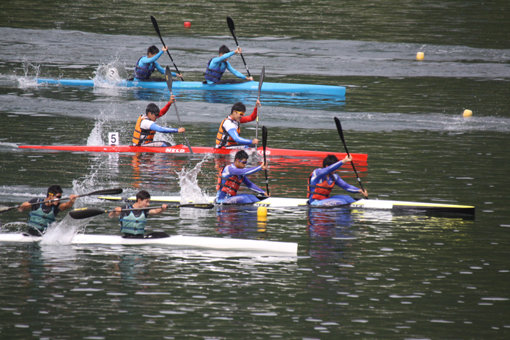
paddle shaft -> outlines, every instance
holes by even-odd
[[[265,67],[263,66],[259,80],[258,93],[257,99],[258,103],[260,101],[261,89],[264,79],[265,71]],[[257,108],[258,112],[257,111],[256,126],[256,137],[254,138],[258,139],[259,122],[260,108]]]
[[[112,210],[108,210],[96,208],[86,208],[76,209],[70,212],[69,214],[72,218],[77,219],[81,219],[93,217],[101,214],[115,212],[139,211],[144,210],[159,209],[163,206],[150,206],[143,208],[131,208],[121,209],[120,211]],[[171,207],[176,208],[185,207],[201,209],[210,209],[214,207],[214,204],[204,203],[190,203],[188,204],[167,204],[167,207]]]
[[[168,66],[167,66],[165,70],[165,77],[167,84],[167,86],[170,92],[170,95],[173,96],[173,93],[172,88],[173,82],[171,74],[171,72]],[[173,105],[175,109],[176,114],[179,126],[181,126],[181,122],[179,114],[176,103],[176,101],[174,101]],[[190,152],[193,155],[193,151],[185,133],[186,132],[183,132],[183,136]]]
[[[227,16],[227,23],[229,27],[231,33],[238,48],[240,47],[235,33],[235,25],[233,19]],[[243,55],[241,52],[240,55],[245,66],[248,76],[251,77],[251,75],[245,60]]]
[[[264,125],[262,128],[262,135],[263,153],[264,165],[267,167],[266,159],[266,155],[267,135],[267,129]],[[267,194],[269,197],[270,193],[268,183],[268,177],[267,168],[264,171],[265,175],[266,183],[266,188]]]
[[[115,188],[113,189],[108,189],[100,190],[84,194],[78,195],[77,194],[77,199],[78,197],[82,197],[94,195],[113,195],[122,193],[123,190],[120,188]],[[35,202],[29,204],[33,205],[50,202],[59,201],[69,200],[71,198],[67,197],[62,197],[64,198],[49,199],[51,200],[40,202]],[[22,205],[20,205],[16,206],[10,207],[4,210],[0,210],[0,213],[6,212],[14,209],[18,209]]]
[[[160,32],[159,26],[154,16],[151,16],[151,20],[155,30],[160,39],[163,46],[166,47],[166,45],[163,40],[162,36]],[[166,51],[176,70],[178,74],[182,74],[181,73],[175,63],[171,55],[167,49]],[[180,78],[183,80],[184,80],[184,78]]]
[[[334,118],[338,133],[343,144],[346,152],[349,157],[351,157],[347,147],[343,133],[343,130],[340,121],[336,116],[335,118]],[[360,178],[354,164],[354,160],[351,160],[351,165],[355,173],[356,177],[361,189],[365,191]]]

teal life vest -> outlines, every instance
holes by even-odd
[[[146,220],[148,210],[143,210],[139,211],[122,212],[120,216],[121,233],[132,235],[143,235],[145,230]],[[134,208],[130,205],[126,205],[125,209],[131,209]]]
[[[222,69],[221,67],[224,62],[218,64],[216,68],[210,68],[210,66],[212,59],[210,59],[206,69],[205,75],[205,79],[214,83],[216,83],[220,81],[223,74],[225,70],[225,68]]]
[[[51,206],[50,212],[46,212],[43,210],[44,204],[44,199],[38,199],[41,203],[34,209],[29,213],[28,225],[38,230],[42,233],[44,233],[50,224],[56,220],[56,216],[59,210],[57,206]]]

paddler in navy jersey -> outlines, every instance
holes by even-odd
[[[343,181],[335,171],[344,164],[352,161],[351,157],[347,156],[341,161],[334,155],[329,155],[323,159],[323,167],[314,170],[311,174],[308,181],[308,205],[320,207],[347,205],[355,201],[351,196],[345,195],[337,195],[330,197],[330,194],[334,187],[336,185],[351,193],[361,193],[364,197],[368,197],[367,192]]]
[[[240,124],[254,121],[257,117],[258,107],[261,107],[261,103],[258,99],[252,113],[250,116],[244,117],[246,109],[246,107],[241,101],[233,104],[230,115],[222,121],[218,130],[216,138],[216,148],[236,148],[247,147],[258,144],[259,140],[255,138],[253,139],[247,139],[240,137]]]
[[[70,195],[68,201],[63,203],[60,202],[63,193],[62,188],[58,185],[52,185],[47,190],[47,194],[46,198],[35,198],[21,204],[18,208],[20,212],[31,209],[28,222],[28,234],[35,236],[42,236],[46,231],[49,225],[56,220],[56,217],[59,212],[70,208],[74,205],[77,195]],[[39,204],[33,204],[35,203],[41,203]]]
[[[141,57],[137,62],[134,69],[134,80],[143,81],[164,81],[164,78],[151,78],[152,73],[156,70],[160,72],[161,74],[165,75],[165,70],[157,61],[161,56],[164,52],[168,50],[168,47],[164,46],[161,51],[157,47],[153,45],[148,48],[147,52],[147,56]],[[177,74],[172,71],[172,77],[178,77],[183,78],[182,74]]]
[[[124,238],[160,238],[170,236],[164,232],[155,232],[145,235],[145,229],[147,217],[149,215],[159,214],[167,209],[167,204],[162,204],[160,208],[144,209],[149,207],[150,203],[150,194],[145,190],[141,190],[136,195],[136,202],[133,204],[127,204],[123,207],[117,207],[109,213],[109,218],[120,216],[121,233]],[[122,211],[128,209],[139,209],[141,210]]]
[[[237,83],[242,81],[232,79],[226,80],[221,80],[222,77],[225,71],[228,70],[237,77],[245,81],[247,80],[252,81],[254,77],[247,77],[232,67],[228,60],[231,57],[236,54],[241,54],[242,52],[241,48],[239,47],[234,51],[231,52],[227,46],[223,45],[219,48],[219,56],[214,58],[210,59],[207,66],[205,74],[205,79],[204,83],[211,84]]]
[[[175,101],[175,97],[172,95],[169,101],[161,111],[155,103],[149,103],[144,114],[140,115],[136,123],[134,133],[133,131],[132,145],[137,146],[157,146],[159,147],[170,146],[169,143],[162,141],[154,141],[155,132],[166,133],[181,133],[185,132],[185,127],[173,128],[163,127],[155,123],[156,119],[166,114],[171,105]]]
[[[220,204],[244,204],[257,202],[261,199],[252,194],[236,194],[242,183],[249,189],[257,193],[267,197],[267,193],[249,180],[247,176],[255,173],[261,170],[267,170],[267,164],[262,164],[255,167],[246,168],[248,158],[248,154],[243,150],[239,150],[235,156],[234,163],[224,167],[219,171],[218,175],[216,202]]]

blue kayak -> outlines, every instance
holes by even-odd
[[[305,84],[281,83],[263,82],[261,91],[268,92],[314,94],[324,95],[344,98],[346,90],[343,86]],[[173,81],[172,86],[174,90],[198,90],[207,91],[211,90],[216,91],[230,91],[234,90],[251,91],[258,91],[258,82],[254,81],[249,81],[241,83],[223,84],[206,84],[196,81]],[[58,79],[38,78],[36,83],[43,84],[50,84],[68,86],[85,86],[92,87],[96,85],[93,79],[88,80],[72,79]],[[124,87],[130,87],[152,89],[167,89],[166,81],[132,81],[124,80],[115,84],[115,86]]]

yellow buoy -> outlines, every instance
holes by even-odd
[[[471,117],[472,115],[472,111],[468,109],[465,109],[463,112],[463,116],[464,118]]]
[[[424,53],[422,52],[417,52],[416,56],[416,60],[419,60],[420,61],[424,59]]]
[[[258,220],[260,220],[265,221],[267,218],[267,207],[260,206],[257,210],[257,216]]]

